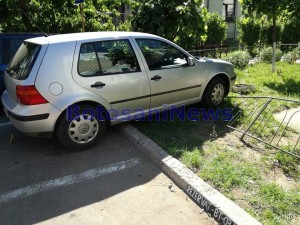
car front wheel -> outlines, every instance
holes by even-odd
[[[224,80],[222,78],[216,77],[218,78],[214,78],[208,85],[203,95],[202,102],[205,107],[211,107],[209,108],[215,107],[221,104],[224,99],[225,95],[225,92],[226,88]]]

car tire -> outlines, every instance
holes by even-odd
[[[56,137],[61,144],[67,149],[73,151],[79,151],[87,149],[93,147],[99,141],[100,137],[104,135],[106,128],[107,123],[103,112],[102,115],[97,115],[96,107],[88,105],[81,105],[78,111],[79,113],[71,118],[68,118],[67,111],[59,120],[56,131]]]
[[[224,99],[225,95],[226,87],[225,83],[223,79],[219,77],[217,77],[210,81],[205,90],[202,99],[202,104],[203,106],[208,108],[212,108],[216,107],[221,104]]]

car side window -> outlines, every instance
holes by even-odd
[[[129,41],[127,40],[114,40],[110,41],[105,41],[90,43],[86,43],[81,45],[80,50],[78,67],[78,71],[81,76],[96,76],[127,73],[139,72],[140,68],[135,54]]]
[[[137,43],[139,46],[142,52],[150,70],[154,70],[167,69],[185,66],[187,66],[187,56],[179,50],[171,45],[165,42],[157,40],[145,39],[136,39]]]

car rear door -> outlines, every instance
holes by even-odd
[[[151,109],[164,107],[164,105],[177,105],[183,103],[197,101],[200,95],[202,82],[201,71],[194,65],[188,65],[188,55],[179,49],[174,45],[163,40],[148,38],[135,38],[136,42],[140,49],[141,53],[144,57],[145,63],[147,66],[147,72],[150,80],[151,92]]]
[[[109,114],[112,117],[120,117],[137,112],[148,110],[150,105],[150,89],[148,77],[139,57],[137,57],[136,50],[134,49],[130,39],[125,38],[119,39],[113,38],[115,39],[105,39],[88,43],[82,42],[77,44],[75,57],[75,61],[78,61],[73,69],[73,75],[74,79],[79,85],[92,92],[100,96],[110,104],[114,112]]]

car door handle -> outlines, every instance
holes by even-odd
[[[157,75],[155,75],[155,76],[151,78],[151,80],[158,81],[162,78],[161,76]]]
[[[105,83],[100,82],[96,82],[96,83],[91,85],[92,88],[103,87],[105,86]]]

